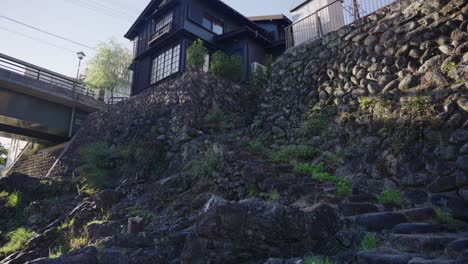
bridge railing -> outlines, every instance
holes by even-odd
[[[310,40],[319,39],[324,35],[330,32],[336,31],[345,26],[353,23],[357,20],[374,12],[398,0],[336,0],[322,6],[316,6],[319,1],[312,1],[308,7],[301,7],[304,9],[308,8],[316,11],[309,14],[300,15],[300,10],[296,12],[299,17],[291,26],[285,28],[286,44],[288,49]],[[295,16],[294,11],[292,16]]]
[[[23,61],[0,53],[0,69],[4,69],[21,75],[67,89],[75,92],[93,97],[95,97],[96,93],[94,89],[74,79],[57,73],[40,67]]]

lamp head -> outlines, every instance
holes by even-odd
[[[81,60],[86,56],[84,52],[82,51],[81,51],[77,53],[77,55],[79,59],[80,60]]]

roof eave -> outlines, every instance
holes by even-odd
[[[293,12],[297,10],[306,4],[314,0],[305,0],[305,1],[299,4],[291,9],[290,12]]]

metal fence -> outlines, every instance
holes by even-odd
[[[0,69],[7,70],[39,81],[47,83],[76,92],[82,94],[94,97],[96,96],[94,89],[74,79],[39,67],[17,59],[0,53]]]
[[[330,32],[336,31],[345,26],[353,23],[357,20],[378,10],[398,0],[337,0],[321,6],[319,0],[312,0],[293,12],[293,17],[294,23],[285,29],[287,49],[288,49],[310,40],[318,39]]]

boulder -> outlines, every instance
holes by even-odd
[[[271,203],[258,199],[248,199],[237,202],[231,202],[217,203],[207,208],[206,212],[195,226],[193,231],[188,235],[182,255],[182,259],[189,263],[208,263],[214,261],[220,263],[244,263],[249,260],[273,257],[287,257],[291,255],[303,255],[308,251],[316,250],[328,240],[334,236],[338,230],[339,221],[337,211],[332,207],[326,204],[320,204],[315,207],[305,211],[275,203]]]

